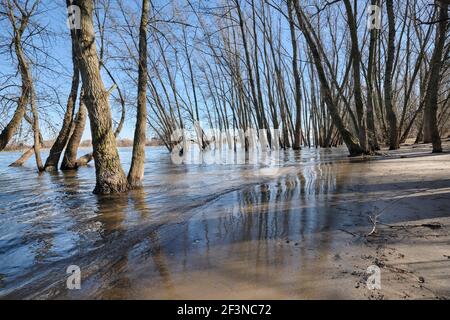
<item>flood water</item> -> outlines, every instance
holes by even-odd
[[[323,150],[309,149],[284,154],[281,166],[275,170],[254,165],[174,165],[165,148],[148,147],[143,189],[116,196],[99,196],[92,194],[95,183],[94,166],[81,168],[77,171],[37,174],[32,158],[21,168],[8,167],[21,153],[0,152],[0,298],[251,298],[338,297],[340,288],[314,287],[314,281],[324,276],[320,272],[332,267],[339,247],[345,245],[335,232],[353,226],[369,226],[367,215],[391,200],[392,196],[410,193],[412,189],[422,188],[426,182],[387,171],[380,173],[369,162],[348,160],[344,149]],[[81,290],[67,290],[66,285],[68,265],[78,265],[81,270]],[[121,148],[120,155],[125,171],[130,166],[131,148]],[[394,187],[382,184],[387,179],[400,182]]]

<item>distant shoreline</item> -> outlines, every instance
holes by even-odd
[[[32,147],[28,146],[26,147],[14,148],[10,148],[6,149],[6,148],[1,152],[5,153],[9,153],[24,152],[30,148]],[[82,150],[92,150],[92,147],[85,146],[81,146],[77,149]],[[146,148],[150,148],[154,147],[157,148],[159,147],[163,147],[163,145],[146,145]],[[119,149],[132,148],[132,146],[118,146],[117,148]],[[41,148],[41,151],[48,151],[52,148],[48,147],[45,147]]]

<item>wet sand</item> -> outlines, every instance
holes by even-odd
[[[131,219],[127,208],[131,206],[137,212],[150,214],[154,210],[145,192],[135,192],[122,199],[127,205],[115,205],[102,222],[109,225],[108,243],[85,254],[73,255],[48,266],[49,274],[27,281],[21,287],[9,292],[5,297],[75,299],[330,299],[433,299],[450,298],[450,154],[431,155],[429,145],[423,145],[369,158],[349,159],[340,155],[319,161],[288,162],[274,174],[252,170],[235,180],[230,176],[227,183],[214,180],[215,184],[193,182],[191,193],[204,193],[201,202],[195,195],[181,207],[164,207],[165,218],[137,230],[122,230],[124,222]],[[65,289],[65,275],[61,272],[52,280],[48,277],[70,263],[79,264],[82,271],[82,290]],[[366,285],[367,267],[375,265],[381,269],[381,290],[369,290]]]

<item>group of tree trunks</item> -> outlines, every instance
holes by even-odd
[[[307,69],[311,74],[316,73],[320,88],[311,80],[311,108],[318,108],[315,93],[319,92],[331,122],[322,124],[324,134],[321,138],[321,145],[329,146],[341,141],[346,145],[351,156],[370,154],[381,148],[374,119],[380,117],[386,144],[392,149],[398,149],[408,136],[412,126],[419,114],[423,113],[421,132],[425,143],[432,143],[434,152],[443,152],[438,125],[438,103],[441,73],[449,51],[445,49],[449,22],[447,1],[435,1],[436,31],[429,69],[423,77],[423,100],[409,123],[405,123],[406,107],[415,79],[422,70],[426,40],[422,43],[414,71],[405,85],[406,98],[399,122],[395,105],[393,84],[398,52],[396,41],[396,17],[393,0],[384,0],[387,17],[387,35],[384,70],[376,63],[381,39],[379,30],[373,29],[368,34],[368,67],[362,71],[362,51],[358,31],[357,5],[349,0],[343,0],[350,44],[350,50],[344,81],[352,77],[353,96],[351,100],[345,95],[325,51],[320,34],[314,27],[310,15],[299,0],[286,0],[286,17],[289,27],[292,56],[293,97],[295,118],[291,113],[287,102],[283,72],[272,31],[272,25],[263,12],[257,12],[254,0],[250,0],[252,24],[247,25],[247,17],[240,0],[230,0],[236,11],[235,21],[241,37],[244,57],[229,58],[227,66],[234,89],[231,98],[233,103],[244,108],[232,108],[233,128],[248,129],[254,122],[260,129],[269,128],[270,119],[274,127],[282,132],[280,143],[283,147],[299,150],[303,143],[310,145],[308,136],[302,132],[302,90],[306,89],[299,65],[298,31],[306,42],[308,58],[311,62]],[[43,142],[39,127],[39,114],[30,66],[23,49],[22,37],[36,8],[38,1],[31,7],[19,7],[20,16],[16,15],[13,7],[21,4],[6,0],[6,12],[1,13],[9,19],[13,30],[12,47],[18,62],[18,69],[21,79],[21,93],[13,116],[0,133],[0,151],[4,149],[25,119],[33,129],[33,147],[27,150],[12,166],[20,166],[34,154],[39,171],[56,171],[61,161],[60,170],[73,170],[94,160],[96,176],[95,193],[104,194],[123,192],[141,185],[144,172],[148,91],[157,98],[152,108],[169,135],[174,126],[184,128],[180,110],[181,98],[176,92],[176,82],[169,71],[169,64],[163,53],[162,62],[167,72],[170,89],[174,92],[176,112],[170,107],[170,115],[166,114],[153,79],[149,75],[147,46],[150,5],[150,0],[142,0],[139,34],[138,56],[137,111],[131,166],[127,177],[122,168],[115,139],[122,128],[125,116],[124,98],[113,76],[103,61],[103,37],[104,28],[100,28],[101,48],[97,50],[94,22],[95,12],[93,0],[66,0],[66,6],[77,5],[81,12],[80,29],[71,29],[73,75],[62,125],[44,165],[39,152]],[[199,94],[205,100],[205,93],[196,87],[191,55],[187,44],[186,27],[183,27],[183,45],[193,97],[193,108],[187,110],[193,120],[199,121]],[[118,90],[122,106],[122,119],[114,131],[110,103],[110,94],[114,87]],[[77,154],[88,116],[90,123],[93,151],[77,159]],[[221,108],[221,101],[214,100],[214,111],[219,117],[219,128],[229,130],[227,107]],[[224,87],[210,78],[205,69],[204,78],[211,93],[225,91]],[[115,86],[106,90],[101,73],[103,67]],[[210,38],[206,37],[207,45],[216,58],[221,57]],[[260,61],[261,56],[267,60],[272,59],[274,80],[267,75],[269,68],[266,61]],[[211,73],[226,66],[218,62],[216,66],[207,65]],[[258,46],[258,26],[264,37],[262,48]],[[385,115],[377,115],[377,104],[383,103]],[[382,90],[377,85],[378,77],[383,72],[384,77]],[[229,53],[233,50],[230,40],[223,38]],[[367,87],[364,94],[361,75],[365,76]],[[240,60],[244,61],[245,75],[239,68]],[[267,94],[268,110],[264,105],[263,92]],[[382,0],[370,0],[371,5],[380,5]],[[156,126],[149,124],[160,136],[164,136]],[[161,41],[157,39],[157,48],[163,52]],[[154,67],[157,79],[161,79],[158,69]],[[248,88],[244,88],[244,78],[247,78]],[[208,118],[212,124],[210,111],[206,110]],[[269,134],[267,140],[277,139]],[[269,89],[263,90],[264,81]],[[202,134],[202,147],[206,147]],[[278,123],[278,111],[282,122]],[[200,27],[205,28],[200,18]],[[169,142],[163,139],[170,150]],[[183,73],[182,81],[187,82]],[[263,0],[261,8],[266,8]],[[28,106],[31,116],[27,115]]]
[[[147,29],[149,10],[149,0],[142,0],[142,11],[139,42],[139,66],[138,107],[132,162],[129,175],[127,179],[121,165],[116,143],[116,136],[124,122],[122,121],[115,133],[113,129],[111,112],[109,102],[109,94],[104,85],[100,72],[100,63],[96,47],[93,17],[94,13],[94,2],[81,0],[67,1],[67,6],[76,5],[81,9],[81,29],[71,29],[73,71],[72,82],[62,126],[49,154],[44,167],[40,155],[40,148],[43,141],[39,131],[39,121],[32,78],[26,57],[22,50],[21,37],[38,2],[29,11],[21,10],[22,14],[18,24],[12,8],[12,4],[8,2],[9,8],[9,17],[13,25],[14,35],[13,42],[19,65],[22,82],[22,93],[18,101],[18,105],[13,117],[6,127],[2,130],[0,138],[0,151],[5,147],[16,131],[26,113],[27,104],[30,105],[33,118],[30,120],[34,131],[34,147],[26,151],[23,156],[11,165],[20,166],[34,153],[36,157],[37,166],[39,170],[53,171],[57,169],[61,154],[65,151],[61,166],[61,170],[71,170],[88,163],[93,157],[95,163],[96,181],[94,193],[105,194],[121,192],[140,186],[144,171],[146,132],[146,125]],[[89,118],[92,137],[93,153],[77,159],[77,153],[85,125],[87,114]],[[74,113],[81,79],[82,86],[80,97],[79,110],[74,120]]]

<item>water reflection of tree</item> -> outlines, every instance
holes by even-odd
[[[337,168],[328,163],[323,163],[318,165],[304,167],[298,170],[297,174],[292,174],[280,177],[273,181],[250,187],[237,194],[238,211],[239,223],[227,224],[234,226],[233,230],[228,227],[228,233],[240,234],[239,241],[247,241],[258,240],[256,249],[257,261],[261,261],[261,257],[265,256],[268,262],[272,258],[281,263],[286,259],[283,251],[273,247],[275,256],[270,257],[268,240],[278,239],[284,241],[295,237],[295,243],[305,238],[305,233],[319,233],[327,228],[332,228],[339,223],[336,211],[332,207],[331,203],[345,184],[346,171],[348,166],[341,166],[339,185],[337,181]],[[322,243],[307,243],[308,246],[316,247],[325,245],[326,241]],[[263,247],[265,252],[259,252]],[[229,234],[228,237],[234,237]]]
[[[122,194],[117,195],[112,195],[97,196],[96,210],[96,220],[101,226],[99,231],[102,238],[100,245],[105,246],[117,241],[121,241],[126,237],[127,227],[124,223],[129,203],[128,199],[128,195]],[[127,275],[128,263],[128,251],[117,255],[111,254],[110,258],[105,263],[105,267],[98,283],[100,293],[103,298],[115,298],[118,296],[125,299],[128,295],[128,288],[132,285]]]
[[[36,195],[39,202],[43,207],[38,210],[34,210],[34,217],[32,218],[30,223],[31,227],[29,232],[24,235],[23,240],[26,243],[31,242],[30,249],[34,254],[35,262],[42,263],[52,256],[51,252],[54,247],[55,233],[55,224],[52,220],[53,214],[52,210],[48,210],[45,206],[49,204],[42,199],[47,195],[46,191],[39,188]],[[41,179],[47,180],[47,177],[41,175]],[[45,187],[45,180],[43,184]]]
[[[155,267],[161,278],[164,286],[167,292],[169,297],[173,297],[175,293],[173,282],[171,277],[171,273],[170,269],[166,260],[166,256],[160,243],[159,234],[157,230],[149,233],[148,239],[149,247],[149,252],[152,259],[154,263]],[[146,195],[143,189],[137,189],[130,193],[130,197],[133,203],[133,207],[136,212],[140,213],[142,219],[146,221],[149,216],[151,216],[152,210],[149,206],[145,196]]]

